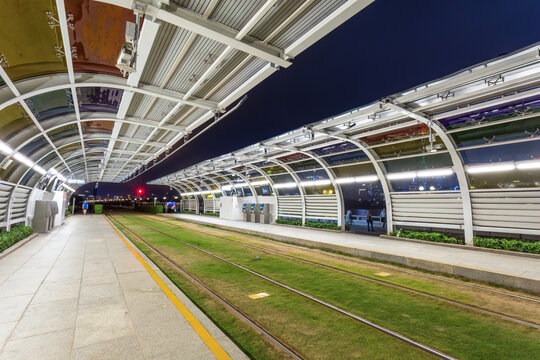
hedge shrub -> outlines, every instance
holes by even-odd
[[[278,224],[291,225],[298,226],[302,226],[302,221],[298,220],[284,219],[279,218],[274,222]]]
[[[398,237],[416,239],[422,240],[442,243],[459,244],[464,244],[464,240],[453,237],[443,233],[437,232],[429,232],[410,230],[399,229],[394,232],[391,235]]]
[[[311,221],[307,221],[305,224],[306,227],[311,227],[321,229],[340,230],[342,228],[335,223],[317,222]]]
[[[486,248],[499,249],[511,251],[525,252],[526,253],[540,254],[540,241],[532,242],[513,239],[496,238],[492,238],[474,237],[473,242],[474,246],[482,247]]]
[[[202,215],[213,216],[219,217],[219,213],[209,212],[205,212],[203,213],[202,214]]]
[[[141,205],[143,206],[138,206],[134,209],[137,211],[143,212],[146,213],[153,213],[151,214],[163,213],[163,206],[161,205]]]
[[[0,232],[0,252],[2,252],[10,247],[14,244],[20,241],[29,236],[33,233],[33,228],[29,226],[13,226],[10,231],[6,231]]]
[[[304,226],[309,227],[321,229],[340,230],[342,228],[335,223],[319,222],[313,221],[307,221]],[[285,219],[280,218],[275,221],[275,223],[280,224],[298,226],[302,226],[302,222],[301,220],[297,220]],[[350,227],[346,226],[346,230],[350,229],[348,228]]]
[[[103,212],[103,205],[101,204],[95,204],[94,206],[94,210],[95,214],[102,214]]]
[[[196,211],[189,210],[185,210],[183,211],[182,212],[182,213],[189,214],[196,214]]]

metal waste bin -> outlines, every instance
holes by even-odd
[[[52,201],[36,200],[35,205],[34,212],[34,216],[32,222],[32,226],[35,232],[42,233],[47,233],[52,228],[51,223],[53,220],[51,203],[53,203]]]

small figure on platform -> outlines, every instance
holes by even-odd
[[[382,223],[382,227],[385,228],[386,228],[386,210],[383,208],[380,214],[381,221]]]
[[[347,226],[351,226],[352,222],[351,215],[352,215],[352,211],[350,210],[351,209],[347,210],[345,217],[345,223]]]
[[[373,224],[373,219],[370,210],[367,210],[366,213],[366,217],[367,227],[368,231],[373,231],[374,231]],[[371,230],[370,230],[370,226],[371,226]]]
[[[88,202],[84,201],[82,205],[82,210],[84,215],[86,215],[88,208]]]

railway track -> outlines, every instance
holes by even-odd
[[[304,259],[277,251],[241,242],[217,235],[198,230],[190,229],[188,230],[221,239],[242,246],[278,256],[290,259],[323,268],[328,269],[349,275],[358,278],[402,290],[429,298],[434,299],[461,307],[467,309],[487,314],[535,328],[540,329],[540,325],[533,322],[520,319],[504,314],[465,303],[431,294],[421,291],[386,281],[362,275],[321,263]],[[159,218],[152,218],[145,216],[140,217],[155,221],[160,220]],[[167,222],[168,225],[180,227],[180,225]],[[131,220],[136,221],[135,219],[129,218]]]
[[[533,298],[485,287],[482,286],[459,281],[428,274],[405,269],[401,269],[396,267],[375,262],[368,261],[319,250],[283,242],[271,240],[272,239],[262,239],[249,234],[240,233],[244,236],[250,237],[256,240],[279,244],[285,246],[310,252],[346,260],[367,265],[379,267],[385,269],[391,270],[440,281],[480,290],[519,299],[537,303],[540,303],[540,299]],[[153,218],[145,217],[147,218],[161,221],[174,226],[180,226],[169,221],[163,221],[163,217],[157,217]]]
[[[248,324],[258,332],[267,338],[271,342],[291,356],[293,358],[299,360],[303,359],[296,351],[282,341],[278,339],[256,322],[220,296],[196,277],[181,267],[161,251],[157,249],[130,229],[120,221],[117,220],[114,216],[108,215],[107,217],[121,224],[126,230],[140,241],[142,242],[155,253],[165,260],[168,264],[181,273],[191,281],[203,289],[215,299],[222,304],[240,319]],[[110,223],[116,227],[112,222]]]
[[[336,306],[325,301],[319,299],[304,292],[291,287],[245,267],[189,243],[178,238],[147,225],[124,215],[120,215],[128,220],[135,222],[155,232],[175,240],[194,249],[207,255],[244,271],[310,300],[333,310],[339,313],[400,340],[419,349],[443,359],[450,360],[454,360],[455,358],[436,349],[414,340],[404,335],[389,329],[357,315]],[[109,216],[119,223],[128,231],[142,241],[148,246],[158,253],[163,256],[159,251],[135,234],[130,228],[114,217]],[[170,259],[167,260],[172,262]]]

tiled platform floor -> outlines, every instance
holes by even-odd
[[[0,360],[33,359],[216,359],[213,354],[133,254],[101,215],[78,215],[68,219],[65,224],[46,235],[40,235],[4,258],[0,260]],[[151,261],[147,262],[233,359],[248,359],[245,355],[160,272]]]

